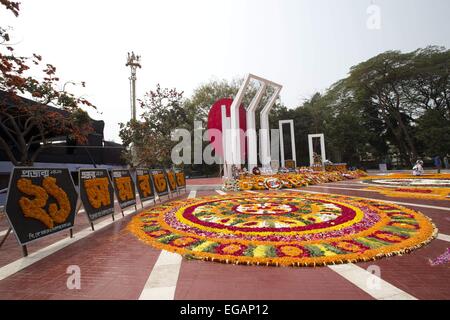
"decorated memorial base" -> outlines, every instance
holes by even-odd
[[[362,177],[367,174],[363,171],[358,170],[354,171],[335,171],[331,172],[307,170],[302,172],[283,173],[259,175],[248,174],[246,175],[242,175],[237,179],[230,179],[225,181],[223,188],[226,191],[264,190],[271,190],[288,189],[328,182],[333,182]]]
[[[261,193],[214,196],[176,201],[155,207],[134,217],[128,228],[141,240],[156,248],[178,253],[188,258],[238,264],[289,266],[315,266],[372,260],[388,256],[404,254],[427,244],[436,236],[437,231],[430,219],[418,212],[397,205],[359,198],[338,195],[285,192],[267,192]]]

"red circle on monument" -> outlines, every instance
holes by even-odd
[[[217,139],[215,133],[218,131],[223,132],[222,127],[222,109],[225,109],[225,116],[224,120],[230,122],[231,116],[231,110],[230,108],[234,100],[230,98],[222,98],[214,103],[211,108],[208,115],[208,123],[207,127],[209,131],[209,140],[214,148],[217,155],[223,156],[222,139]],[[243,133],[245,133],[247,128],[246,125],[246,111],[242,103],[239,108],[239,126]],[[246,149],[244,144],[244,148],[241,147],[242,153],[245,158],[246,153]],[[241,143],[243,140],[246,144],[246,140],[241,138]]]

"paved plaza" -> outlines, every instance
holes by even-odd
[[[186,259],[177,254],[158,250],[141,242],[126,229],[135,212],[129,208],[123,219],[116,203],[116,220],[112,221],[111,217],[104,218],[95,223],[95,233],[91,229],[85,213],[81,210],[76,218],[73,239],[69,237],[68,230],[28,245],[29,257],[22,257],[22,251],[15,238],[11,235],[0,250],[0,299],[161,299],[165,300],[258,299],[294,300],[301,299],[450,299],[450,275],[447,264],[431,266],[430,262],[444,253],[449,246],[450,236],[450,208],[447,200],[437,200],[393,198],[368,190],[357,179],[305,187],[288,191],[294,193],[321,193],[345,195],[393,202],[420,212],[432,219],[439,231],[437,238],[427,245],[408,254],[381,259],[376,261],[317,267],[274,267],[234,265]],[[188,182],[188,191],[175,199],[192,198],[224,193],[216,183],[218,179],[206,179]],[[79,266],[81,274],[81,289],[71,289],[67,286],[71,266]],[[372,286],[368,283],[372,270],[379,270],[381,279]],[[5,235],[8,221],[3,216],[0,221],[0,235]],[[144,203],[145,209],[152,208],[153,203]],[[162,203],[174,200],[163,196]]]

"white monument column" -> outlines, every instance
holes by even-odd
[[[280,141],[281,155],[281,159],[282,167],[285,167],[285,160],[284,145],[283,128],[283,124],[289,124],[290,126],[291,141],[292,157],[295,164],[295,167],[297,167],[296,156],[295,142],[294,123],[292,119],[290,120],[280,120],[279,123]]]
[[[248,152],[247,150],[248,158],[248,171],[251,172],[255,166],[257,166],[258,162],[257,155],[257,136],[256,127],[255,112],[257,108],[266,89],[266,84],[261,82],[261,85],[255,96],[247,109],[246,115],[247,123],[247,132]]]
[[[310,158],[310,165],[311,167],[314,163],[314,162],[313,151],[314,153],[313,146],[313,138],[319,138],[320,140],[321,150],[321,154],[322,164],[324,165],[326,158],[325,147],[324,134],[309,134],[308,137],[309,152]]]
[[[231,132],[231,151],[232,163],[240,167],[241,163],[241,147],[239,115],[239,108],[241,104],[247,87],[249,83],[250,78],[248,74],[245,79],[243,84],[239,90],[230,108],[231,122],[230,128]]]
[[[261,125],[262,133],[260,139],[260,149],[261,161],[263,164],[270,165],[270,147],[269,126],[268,115],[276,100],[282,88],[282,86],[266,79],[250,74],[248,74],[245,78],[243,83],[234,99],[230,109],[230,124],[229,128],[230,134],[227,134],[224,140],[224,145],[226,145],[227,154],[231,154],[231,162],[226,161],[227,171],[230,175],[232,164],[236,165],[240,167],[244,159],[242,159],[243,141],[241,141],[241,136],[239,118],[239,108],[241,104],[247,88],[250,84],[250,80],[255,80],[261,83],[259,90],[248,107],[246,113],[248,145],[248,157],[249,171],[257,164],[257,141],[255,117],[255,113],[267,86],[271,86],[275,89],[273,94],[261,112]]]
[[[222,130],[222,150],[223,154],[224,176],[230,179],[232,174],[229,166],[227,165],[232,162],[230,146],[227,142],[230,141],[230,118],[226,116],[226,105],[222,105],[221,108]]]
[[[271,165],[270,142],[269,126],[269,122],[268,115],[274,104],[280,92],[282,87],[278,85],[274,85],[275,90],[272,96],[267,103],[263,109],[260,114],[260,129],[261,127],[260,136],[260,159],[263,167],[267,167]]]

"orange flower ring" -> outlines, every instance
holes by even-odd
[[[436,236],[437,230],[429,218],[418,212],[394,204],[341,195],[271,192],[250,194],[214,196],[176,201],[153,208],[136,216],[129,224],[128,229],[143,241],[156,248],[178,253],[187,257],[204,260],[238,264],[289,266],[312,266],[374,260],[382,257],[403,254],[427,244]]]

